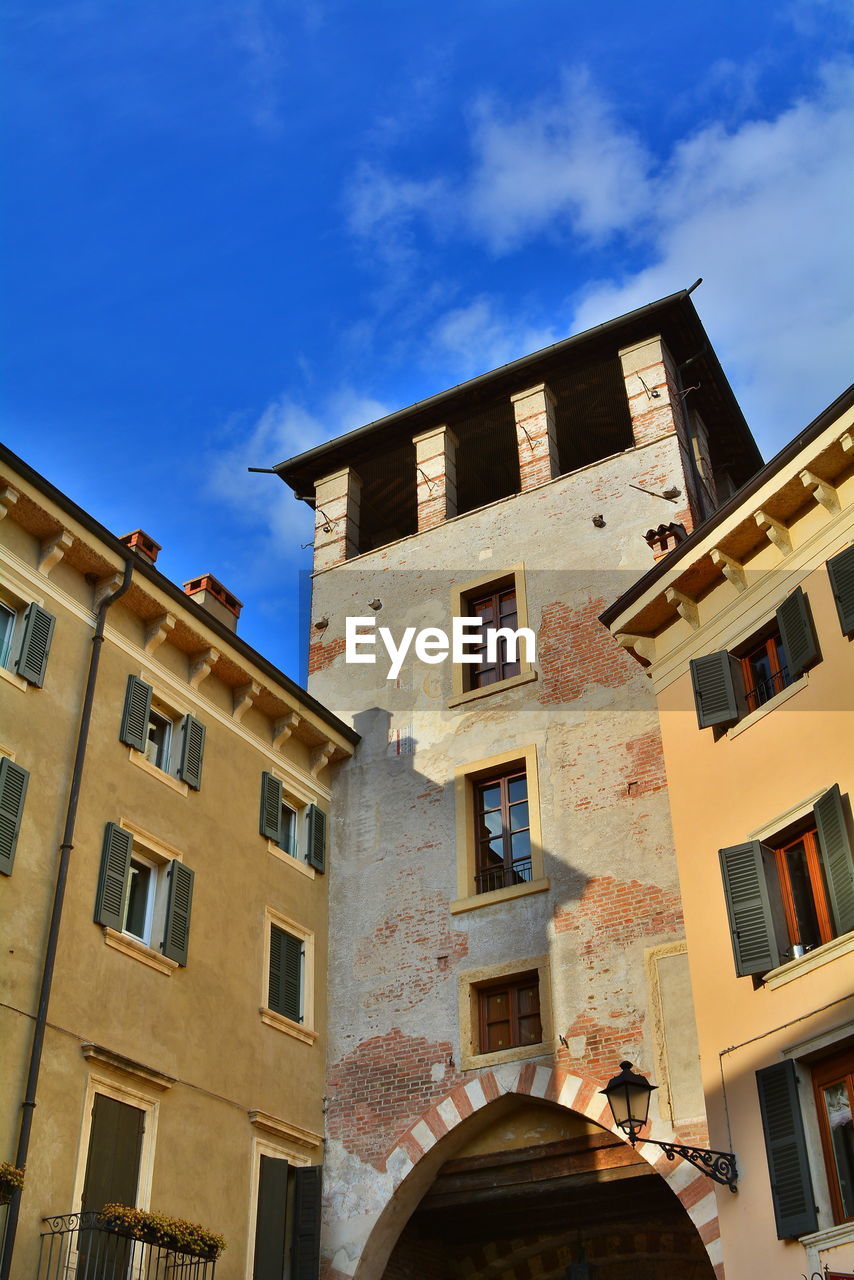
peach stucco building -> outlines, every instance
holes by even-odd
[[[740,1177],[737,1196],[717,1189],[725,1274],[733,1280],[760,1274],[782,1280],[854,1273],[854,994],[854,895],[851,798],[854,787],[854,465],[854,389],[848,390],[731,499],[601,616],[617,639],[646,665],[658,703],[698,1030],[710,1146],[736,1152]]]

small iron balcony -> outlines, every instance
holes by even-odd
[[[44,1219],[46,1230],[42,1233],[37,1280],[214,1280],[216,1262],[160,1245],[121,1235],[106,1226],[97,1211],[55,1216]]]

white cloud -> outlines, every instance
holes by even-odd
[[[432,352],[460,377],[465,378],[494,368],[554,342],[564,335],[549,327],[521,323],[517,314],[511,318],[504,314],[494,299],[484,295],[463,306],[447,311],[429,333]]]

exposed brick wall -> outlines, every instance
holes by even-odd
[[[419,872],[403,872],[390,886],[389,914],[371,933],[361,938],[356,948],[355,969],[367,992],[361,1003],[364,1009],[382,1006],[395,1011],[411,1008],[448,976],[458,961],[468,953],[468,934],[453,929],[446,895],[427,890]]]
[[[619,687],[637,677],[637,665],[632,657],[619,647],[598,620],[598,616],[606,606],[607,600],[590,598],[581,608],[574,608],[560,601],[544,606],[539,634],[538,651],[542,679],[539,701],[544,704],[562,703],[575,700],[592,685]]]
[[[592,1014],[584,1013],[577,1016],[564,1033],[571,1048],[567,1049],[561,1046],[556,1057],[560,1066],[594,1079],[604,1085],[618,1070],[617,1065],[624,1058],[632,1045],[640,1045],[643,1037],[643,1017],[623,1009],[614,1009],[610,1014],[611,1022],[601,1022]],[[573,1053],[573,1043],[582,1039],[584,1043],[583,1051],[579,1054]]]
[[[666,775],[660,733],[655,729],[648,733],[625,743],[625,749],[629,758],[626,785],[628,795],[639,796],[660,790],[666,787]]]
[[[309,644],[309,674],[314,674],[325,669],[330,666],[338,656],[344,652],[346,643],[344,637],[332,638],[325,643],[321,634],[313,633]]]
[[[467,1078],[450,1065],[454,1051],[450,1042],[431,1042],[421,1037],[408,1037],[395,1027],[389,1034],[366,1040],[330,1068],[327,1085],[330,1102],[327,1124],[329,1138],[342,1142],[358,1158],[381,1171],[385,1170],[385,1158],[408,1127],[434,1103]]]

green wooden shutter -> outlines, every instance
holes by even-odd
[[[799,1100],[795,1065],[790,1059],[759,1070],[756,1074],[778,1239],[794,1238],[816,1230],[818,1224]]]
[[[169,889],[163,940],[161,946],[162,953],[184,967],[187,963],[187,958],[194,876],[194,872],[184,864],[176,860],[169,864]]]
[[[55,624],[55,617],[33,601],[26,610],[22,640],[16,663],[16,672],[31,684],[41,687],[44,682],[45,671]]]
[[[318,1280],[320,1263],[320,1243],[322,1172],[322,1166],[309,1166],[295,1169],[294,1235],[293,1244],[293,1280]]]
[[[787,659],[789,676],[793,681],[820,658],[820,653],[808,600],[801,588],[797,587],[776,611],[776,617]]]
[[[307,862],[316,870],[321,873],[325,872],[326,837],[327,825],[326,814],[313,803],[308,809],[307,828]]]
[[[813,807],[828,889],[837,933],[841,935],[854,929],[854,863],[839,786],[835,784]]]
[[[286,1270],[287,1201],[289,1165],[287,1159],[261,1155],[257,1207],[253,1272],[253,1280],[282,1280]]]
[[[302,1001],[303,979],[302,969],[303,945],[302,940],[271,924],[268,999],[269,1008],[296,1022],[302,1021],[301,1006]]]
[[[744,689],[740,661],[725,651],[719,651],[690,661],[690,667],[699,728],[715,726],[725,727],[736,723],[745,712]]]
[[[270,773],[265,771],[262,775],[260,806],[260,834],[277,843],[280,841],[283,798],[283,792],[282,783]]]
[[[27,771],[7,757],[0,759],[0,873],[7,875],[11,874],[22,816],[29,775]]]
[[[850,635],[854,630],[854,543],[827,562],[827,568],[843,634]]]
[[[187,785],[196,790],[200,789],[206,727],[190,714],[184,716],[182,724],[182,741],[181,758],[178,775]]]
[[[739,845],[722,849],[719,853],[737,976],[761,974],[776,967],[786,958],[788,939],[774,853],[756,840]]]
[[[131,833],[112,822],[107,822],[105,830],[94,918],[97,923],[119,930],[123,929],[126,900],[128,890],[132,840]]]
[[[152,687],[131,673],[128,678],[119,739],[142,753],[146,751],[152,695]]]

